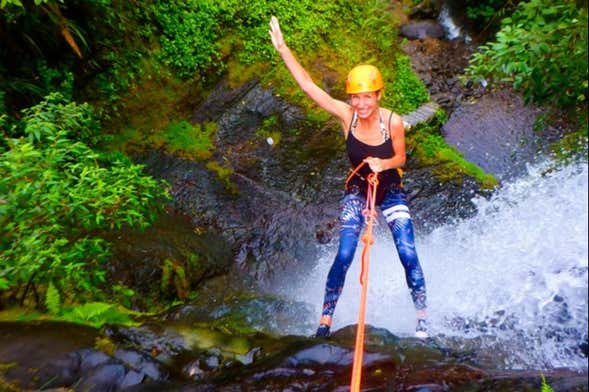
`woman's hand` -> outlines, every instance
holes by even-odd
[[[374,157],[368,157],[363,160],[363,161],[367,163],[372,171],[375,173],[378,173],[384,170],[385,170],[384,163],[382,159]]]
[[[274,16],[272,16],[270,22],[270,29],[269,34],[270,34],[273,46],[279,51],[286,46],[279,24],[278,19]]]

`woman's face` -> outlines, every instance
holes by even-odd
[[[376,92],[368,92],[352,94],[350,96],[350,103],[355,112],[357,112],[359,118],[364,119],[368,118],[378,109],[379,105],[378,105],[381,95],[380,91]]]

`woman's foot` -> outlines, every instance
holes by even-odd
[[[329,337],[330,335],[330,328],[332,321],[331,316],[327,315],[323,315],[320,320],[320,324],[316,332],[315,337]]]
[[[316,332],[315,337],[329,337],[330,335],[330,325],[320,324]]]

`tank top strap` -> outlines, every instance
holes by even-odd
[[[383,120],[380,110],[379,111],[379,126],[381,134],[383,138],[383,142],[389,141],[390,137],[390,133],[388,128]],[[351,133],[355,135],[355,131],[357,127],[358,123],[358,117],[357,112],[354,111],[353,115],[352,120],[349,127],[349,133]]]
[[[358,119],[357,112],[354,111],[352,119],[350,123],[349,129],[349,133],[355,134],[355,130],[358,124]]]
[[[383,142],[385,142],[389,140],[390,138],[390,132],[384,121],[383,122],[382,114],[379,109],[379,118],[380,130],[383,137]]]

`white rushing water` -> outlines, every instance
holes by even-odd
[[[578,346],[587,340],[588,309],[588,170],[585,162],[544,174],[544,167],[531,168],[528,175],[502,187],[491,199],[477,198],[478,214],[470,219],[438,228],[427,235],[417,237],[416,244],[426,278],[431,335],[447,343],[453,340],[476,341],[477,350],[486,349],[503,358],[504,366],[513,369],[569,367],[587,369],[587,358],[579,354]],[[387,227],[380,223],[375,241],[370,253],[369,288],[366,323],[384,328],[399,336],[413,335],[415,315],[398,257]],[[294,299],[312,304],[319,318],[325,280],[336,251],[336,243],[325,247],[316,268],[289,293]],[[360,269],[360,246],[355,260],[348,273],[345,287],[334,316],[333,330],[357,322],[360,287],[358,280]]]
[[[462,31],[462,28],[456,24],[451,14],[449,4],[442,4],[438,18],[438,21],[445,31],[447,39],[451,40],[463,37],[465,42],[470,42],[471,40],[470,36]]]

